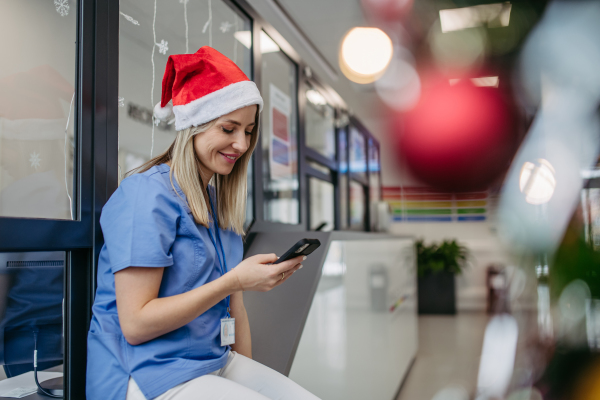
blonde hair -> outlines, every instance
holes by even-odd
[[[170,162],[170,178],[173,189],[177,192],[173,183],[173,174],[187,199],[187,203],[192,213],[196,223],[208,228],[212,213],[204,195],[203,183],[199,172],[201,167],[200,162],[194,149],[194,136],[207,131],[215,125],[215,120],[197,127],[191,127],[177,132],[177,136],[168,150],[128,173],[142,173],[157,165]],[[250,147],[236,162],[230,174],[226,175],[215,174],[206,184],[212,182],[216,189],[216,209],[218,224],[222,229],[230,229],[240,235],[244,234],[243,225],[244,227],[247,192],[247,176],[248,164],[258,141],[258,131],[259,113],[257,108],[255,123],[251,133]]]

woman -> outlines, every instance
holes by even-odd
[[[169,149],[139,168],[138,173],[125,179],[104,207],[100,220],[105,240],[98,262],[98,284],[88,342],[87,398],[124,400],[153,399],[316,399],[311,394],[284,376],[252,360],[250,330],[241,292],[246,290],[267,291],[283,283],[302,266],[300,257],[270,266],[278,258],[273,254],[257,255],[242,261],[242,235],[245,212],[247,166],[258,139],[258,117],[263,105],[258,89],[231,60],[209,47],[203,47],[197,53],[170,56],[163,80],[161,103],[155,107],[155,116],[169,120],[174,112],[177,137]]]

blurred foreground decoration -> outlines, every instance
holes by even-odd
[[[395,21],[400,20],[410,12],[414,0],[360,0],[366,15],[381,21]]]
[[[600,104],[600,75],[597,70],[600,63],[600,3],[595,1],[555,2],[549,5],[542,20],[529,37],[523,51],[520,71],[521,79],[516,87],[521,89],[519,99],[524,107],[536,117],[512,165],[504,184],[499,210],[500,231],[509,244],[523,251],[552,251],[558,244],[580,197],[580,191],[583,184],[582,171],[590,168],[596,160],[600,143],[600,122],[597,109]],[[523,180],[529,181],[524,191]]]
[[[393,56],[388,67],[382,77],[375,82],[375,88],[380,99],[391,109],[400,112],[406,111],[412,109],[418,102],[421,92],[421,83],[420,78],[415,66],[415,60],[411,53],[406,49],[396,46]]]
[[[477,400],[494,399],[498,399],[503,398],[511,381],[514,367],[517,347],[518,331],[518,326],[515,318],[508,314],[500,314],[491,319],[486,328],[479,369],[477,383]]]
[[[405,114],[398,115],[393,127],[398,140],[400,158],[404,161],[414,176],[427,185],[449,191],[467,191],[484,189],[506,171],[517,146],[516,115],[505,96],[498,89],[490,87],[478,87],[468,80],[463,80],[452,86],[445,81],[434,84],[424,89],[420,99],[415,108]]]

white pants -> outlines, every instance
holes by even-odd
[[[153,400],[269,400],[318,400],[318,398],[285,376],[251,359],[231,351],[226,365],[221,369],[176,386],[157,397]],[[130,376],[126,400],[147,400],[134,380]]]

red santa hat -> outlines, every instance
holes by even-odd
[[[238,109],[251,105],[258,105],[260,112],[263,107],[263,100],[255,83],[251,81],[247,77],[234,62],[211,47],[204,46],[194,54],[169,55],[163,79],[161,101],[154,108],[154,116],[161,120],[167,120],[175,116],[175,127],[177,131],[204,124]]]

